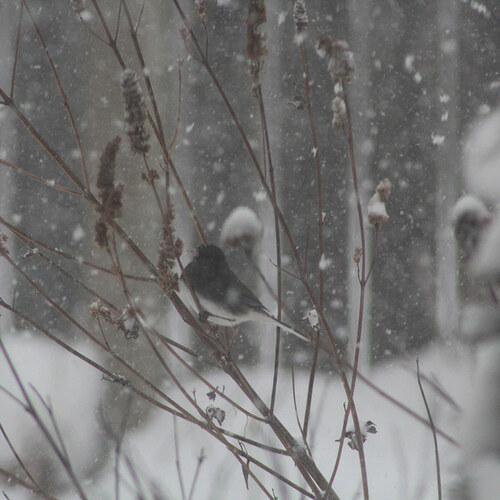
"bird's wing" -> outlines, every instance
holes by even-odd
[[[223,299],[226,306],[236,314],[244,314],[251,310],[264,312],[268,312],[256,295],[243,283],[239,279],[228,267],[226,276],[221,275],[221,280],[215,280],[214,285],[218,295]],[[227,286],[228,282],[231,285]]]

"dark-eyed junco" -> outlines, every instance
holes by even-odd
[[[181,277],[181,294],[188,304],[203,317],[214,324],[226,326],[235,326],[246,321],[260,321],[278,326],[304,340],[309,342],[308,337],[275,318],[270,313],[248,287],[242,283],[229,267],[224,254],[220,248],[212,244],[198,246],[196,257],[185,267]],[[200,307],[197,306],[193,293],[199,303]]]

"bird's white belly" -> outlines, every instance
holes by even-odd
[[[222,306],[215,303],[202,296],[197,295],[202,311],[205,311],[209,313],[209,317],[206,319],[211,323],[223,326],[235,326],[245,321],[252,319],[252,314],[236,317],[230,312]],[[181,280],[180,285],[180,295],[182,300],[194,310],[196,314],[199,314],[199,309],[190,291],[185,283]]]

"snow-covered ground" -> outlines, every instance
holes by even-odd
[[[371,420],[377,425],[378,434],[369,434],[365,446],[371,498],[377,500],[421,500],[437,498],[434,452],[432,435],[429,429],[403,412],[359,381],[356,396],[359,417],[364,421]],[[97,393],[104,382],[99,374],[55,345],[39,340],[34,335],[24,334],[17,337],[7,336],[4,341],[25,383],[32,383],[42,396],[49,398],[76,471],[80,471],[98,447],[95,438],[97,428]],[[121,485],[120,496],[122,500],[135,498],[136,487],[123,458],[127,456],[138,476],[145,498],[154,498],[154,491],[164,492],[157,498],[182,499],[176,463],[173,416],[155,409],[150,418],[125,439],[120,471],[125,480]],[[187,497],[200,454],[204,456],[192,499],[259,499],[265,496],[251,480],[247,491],[240,466],[221,444],[197,428],[176,419],[180,467]],[[315,389],[310,430],[310,445],[315,459],[325,475],[329,478],[336,455],[343,414],[342,406],[347,400],[338,379],[335,375],[323,374],[318,377]],[[463,408],[467,408],[477,369],[476,357],[469,349],[456,344],[448,347],[435,345],[419,355],[421,373],[432,379]],[[371,379],[394,397],[425,417],[425,410],[415,375],[415,357],[374,368]],[[38,452],[46,447],[27,414],[0,392],[0,420],[21,455],[35,459]],[[424,382],[426,394],[436,426],[461,442],[463,413]],[[333,487],[342,499],[360,498],[359,463],[356,452],[345,446],[340,468]],[[277,440],[270,435],[263,425],[250,421],[218,397],[213,404],[225,410],[226,416],[223,426],[236,433],[257,438],[267,435],[269,444],[279,447]],[[439,437],[444,498],[454,498],[448,491],[460,478],[459,462],[462,450]],[[278,389],[277,416],[299,437],[294,408],[290,371],[281,370]],[[99,476],[81,481],[90,499],[115,499],[114,458],[112,454]],[[273,370],[257,367],[244,369],[244,373],[260,394],[269,400]],[[277,458],[246,445],[248,450],[298,483],[303,485],[291,460],[281,457]],[[297,499],[300,495],[252,465],[253,470],[268,488],[274,490],[279,499]],[[298,409],[302,420],[309,373],[296,369],[295,376]],[[243,397],[222,372],[207,376],[213,384],[226,387],[226,393],[244,405]],[[19,394],[3,358],[0,367],[0,383],[15,394]],[[194,379],[185,383],[187,388],[195,390],[201,407],[211,404],[201,383]],[[13,462],[11,453],[2,438],[0,442],[0,468]],[[23,490],[1,486],[12,500],[32,498]],[[66,500],[78,498],[74,493],[59,496]],[[175,394],[173,387],[165,386],[170,396]]]

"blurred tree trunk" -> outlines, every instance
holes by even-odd
[[[457,265],[455,244],[451,224],[451,212],[457,197],[458,186],[460,181],[459,130],[458,116],[459,96],[459,79],[458,75],[459,61],[459,4],[454,0],[439,0],[438,5],[437,22],[438,48],[437,52],[435,108],[439,114],[435,118],[434,143],[436,147],[436,167],[437,171],[436,212],[436,321],[439,335],[445,339],[456,333],[458,324]]]
[[[361,201],[365,223],[366,261],[368,269],[371,258],[371,239],[373,235],[372,228],[366,224],[366,204],[370,196],[370,165],[373,155],[373,140],[370,134],[370,118],[373,114],[371,95],[372,41],[371,34],[373,28],[372,19],[372,3],[367,0],[350,0],[349,5],[349,44],[354,54],[356,66],[352,83],[348,85],[350,99],[351,115],[354,137],[354,148]],[[349,198],[349,248],[347,256],[350,271],[348,284],[349,288],[349,348],[352,354],[356,348],[358,327],[360,287],[357,269],[353,261],[354,249],[361,246],[360,227],[354,192],[351,187]],[[369,367],[371,352],[371,328],[370,319],[371,297],[371,280],[366,287],[363,323],[363,332],[361,340],[360,367]],[[350,182],[352,187],[352,178]]]
[[[29,17],[24,10],[20,40],[14,97],[17,104],[34,126],[61,157],[71,165],[80,178],[79,162],[72,160],[76,145],[53,75]],[[28,234],[54,247],[77,253],[84,240],[80,237],[83,229],[80,224],[82,205],[80,199],[42,185],[17,173],[12,186],[15,191],[15,200],[8,218]],[[78,88],[84,75],[78,69],[78,54],[84,52],[77,37],[71,36],[69,31],[71,11],[66,1],[59,0],[57,23],[54,19],[55,8],[42,1],[36,0],[28,4],[44,38],[63,84],[72,83],[72,88]],[[31,173],[63,185],[69,185],[68,179],[27,131],[18,119],[14,125],[16,141],[10,144],[7,149],[10,159]],[[26,246],[15,239],[15,255],[29,275],[65,309],[69,311],[78,300],[80,291],[76,284],[63,276],[37,256],[21,258],[28,251]],[[15,304],[22,311],[29,312],[32,319],[56,331],[68,332],[68,322],[20,277],[16,285]],[[7,2],[17,5],[16,13],[9,16],[2,16],[3,20],[17,27],[21,2]],[[72,111],[77,114],[82,110],[77,100],[71,100]],[[81,268],[73,266],[72,273],[80,275]],[[40,224],[40,220],[52,221],[46,225]],[[64,49],[60,43],[61,38],[65,40]],[[6,74],[10,75],[10,67]]]

